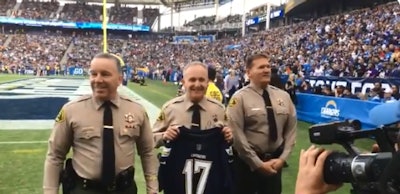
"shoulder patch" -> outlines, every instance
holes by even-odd
[[[65,120],[65,116],[64,109],[61,109],[56,118],[55,117],[55,122],[60,123],[64,121]]]
[[[157,121],[161,121],[165,120],[165,115],[164,110],[161,110],[158,117],[157,116]]]
[[[230,107],[234,107],[238,102],[238,98],[236,97],[232,97],[229,102],[228,105]]]

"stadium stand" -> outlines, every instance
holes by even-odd
[[[15,6],[16,2],[16,0],[0,0],[0,16],[6,16],[11,14],[11,9]]]
[[[161,75],[165,76],[178,69],[191,60],[201,60],[208,64],[212,64],[218,67],[218,71],[223,75],[230,70],[237,71],[239,76],[243,76],[244,57],[255,52],[268,52],[272,57],[273,64],[281,75],[288,75],[292,77],[290,81],[302,92],[329,93],[328,89],[320,88],[321,92],[309,87],[309,83],[304,80],[304,76],[329,76],[369,78],[381,78],[400,77],[400,32],[399,17],[400,7],[396,1],[384,4],[315,19],[307,20],[276,28],[251,34],[243,38],[237,33],[230,34],[213,42],[190,41],[185,44],[173,44],[171,36],[154,35],[132,36],[123,38],[110,36],[109,47],[110,52],[121,53],[128,64],[138,68],[147,67],[150,71],[150,75],[157,78]],[[1,60],[3,66],[25,65],[38,67],[57,64],[68,66],[76,66],[87,67],[90,58],[96,53],[101,51],[101,36],[89,33],[85,35],[80,35],[73,38],[58,34],[53,34],[47,39],[40,35],[13,35],[12,41],[9,48],[3,54]],[[73,20],[96,21],[100,19],[101,11],[99,6],[91,6],[83,4],[65,4],[61,16],[62,20]],[[130,16],[135,17],[137,10],[121,8],[122,12],[112,11],[112,21],[125,23],[130,22]],[[215,24],[215,16],[200,17],[186,24],[186,26],[211,25]],[[145,8],[143,12],[144,22],[149,25],[160,14],[158,9]],[[225,18],[218,22],[239,22],[241,18],[240,14]],[[6,39],[5,35],[1,35],[0,40],[3,44]],[[46,12],[49,17],[54,9]],[[67,56],[67,60],[62,61],[63,56]],[[32,57],[39,60],[33,61]]]
[[[110,22],[112,23],[131,24],[137,24],[138,10],[137,6],[133,8],[129,7],[123,7],[113,6],[110,10]]]
[[[160,15],[159,10],[160,9],[154,8],[144,8],[143,11],[143,15],[144,19],[143,24],[148,25],[150,25],[151,26],[154,22],[156,18]]]
[[[44,20],[53,19],[55,16],[59,6],[59,2],[55,1],[48,2],[44,2],[32,0],[23,0],[18,10],[16,17],[20,17],[28,19],[33,19]]]
[[[6,34],[0,34],[0,46],[3,45],[8,37],[8,35]]]
[[[99,5],[90,5],[83,3],[78,3],[70,4],[72,3],[68,3],[64,5],[64,6],[60,16],[60,20],[65,21],[78,21],[95,22],[99,22],[101,21],[102,11],[102,7]]]

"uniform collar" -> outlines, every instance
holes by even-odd
[[[270,86],[268,85],[265,89],[261,88],[260,87],[255,85],[252,83],[250,83],[249,86],[251,88],[259,94],[262,95],[264,90],[267,90],[269,93],[269,90]]]
[[[184,100],[185,106],[185,110],[189,110],[193,105],[194,103],[191,101],[190,100],[187,95],[185,95]],[[203,108],[207,105],[206,104],[207,99],[205,95],[202,100],[198,103],[201,108],[201,109],[206,110]]]
[[[95,99],[92,95],[92,101],[94,106],[96,110],[99,110],[103,104],[105,102],[97,99]],[[117,94],[115,98],[115,99],[110,100],[113,105],[118,108],[119,108],[120,104],[120,96]]]

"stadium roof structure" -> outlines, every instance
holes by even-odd
[[[122,4],[129,4],[146,5],[163,5],[169,7],[173,3],[184,2],[189,0],[107,0],[108,3],[113,3],[118,2]],[[92,2],[101,3],[104,1],[100,0],[84,0],[87,2]]]

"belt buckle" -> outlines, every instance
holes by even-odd
[[[107,189],[108,192],[111,192],[116,190],[116,182],[114,181],[109,185],[108,185],[106,189]]]

